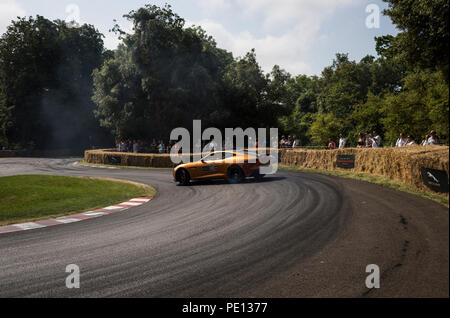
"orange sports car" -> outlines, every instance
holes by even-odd
[[[216,151],[207,155],[197,162],[193,162],[179,165],[173,169],[174,180],[181,185],[188,185],[191,180],[221,179],[225,179],[232,183],[237,183],[242,181],[247,177],[253,177],[257,179],[264,177],[259,170],[260,166],[268,166],[270,163],[262,164],[258,159],[259,155],[258,154],[245,151]]]

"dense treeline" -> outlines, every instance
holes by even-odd
[[[103,64],[108,55],[103,46],[102,35],[92,25],[83,25],[79,27],[72,27],[63,21],[50,21],[40,15],[35,18],[22,18],[14,21],[0,39],[0,145],[5,145],[10,148],[41,149],[83,149],[95,142],[104,142],[110,140],[109,132],[100,127],[93,113],[95,106],[91,99],[93,92],[92,71]]]
[[[185,21],[167,6],[162,8],[149,5],[125,15],[134,25],[133,33],[127,34],[116,25],[115,30],[121,34],[122,44],[112,53],[103,48],[102,35],[92,26],[69,27],[62,21],[51,22],[42,17],[23,19],[14,22],[0,40],[0,143],[14,147],[34,146],[43,148],[82,145],[105,142],[105,128],[117,139],[136,139],[167,138],[174,127],[191,127],[193,119],[201,119],[204,127],[279,127],[280,133],[298,135],[303,145],[325,145],[329,138],[336,138],[341,132],[354,145],[358,133],[376,130],[382,133],[385,145],[392,144],[400,132],[412,135],[418,140],[432,129],[436,130],[442,141],[448,142],[449,127],[448,122],[448,2],[443,0],[389,0],[386,12],[401,31],[397,36],[376,37],[377,57],[367,56],[359,61],[350,61],[347,54],[337,54],[332,64],[324,69],[320,76],[293,76],[276,65],[269,74],[264,74],[257,61],[255,50],[235,59],[231,53],[217,47],[216,42],[199,27],[185,27]]]
[[[276,119],[280,109],[274,94],[266,94],[273,91],[270,86],[271,81],[261,71],[253,51],[242,58],[233,59],[232,54],[217,47],[216,43],[199,27],[184,27],[184,20],[167,7],[147,6],[125,16],[134,24],[134,34],[126,34],[119,30],[123,35],[123,43],[115,53],[114,58],[106,62],[101,69],[94,72],[95,93],[93,99],[98,106],[97,114],[103,126],[110,128],[119,139],[144,139],[153,137],[167,139],[172,129],[178,127],[191,128],[193,119],[201,119],[204,127],[211,126],[220,128],[231,127],[263,127],[276,125]]]

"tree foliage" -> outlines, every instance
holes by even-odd
[[[387,35],[375,38],[376,57],[368,55],[358,61],[349,60],[348,54],[338,53],[330,66],[324,68],[320,76],[292,75],[276,65],[266,75],[258,63],[255,49],[236,59],[230,52],[218,47],[216,41],[198,26],[186,27],[184,19],[176,14],[169,5],[162,7],[147,5],[124,15],[134,26],[129,35],[117,26],[113,29],[121,36],[122,42],[115,51],[106,51],[103,46],[102,35],[91,25],[72,28],[61,21],[50,21],[41,16],[17,19],[0,39],[0,143],[20,147],[84,147],[92,141],[92,136],[105,137],[105,129],[118,139],[167,139],[172,129],[178,127],[190,128],[194,119],[201,119],[204,127],[279,127],[281,134],[297,135],[303,145],[325,146],[329,138],[336,140],[341,133],[346,137],[349,145],[355,145],[358,133],[376,130],[382,134],[385,146],[393,143],[400,132],[420,138],[432,129],[436,130],[444,142],[448,142],[449,124],[448,83],[448,3],[442,0],[384,0],[390,4],[386,12],[401,31],[397,36]]]
[[[421,140],[425,134],[428,134],[431,130],[435,130],[439,136],[448,138],[449,126],[448,115],[449,117],[449,92],[448,87],[444,82],[442,74],[437,72],[432,73],[422,72],[409,74],[404,80],[403,90],[397,94],[389,94],[384,100],[383,110],[384,114],[381,120],[386,130],[386,139],[393,143],[401,132],[412,135],[416,139]]]
[[[224,119],[224,106],[220,97],[221,79],[232,60],[231,54],[216,47],[216,43],[200,27],[184,28],[184,20],[174,13],[169,5],[162,8],[149,5],[132,12],[125,16],[134,24],[132,35],[116,29],[123,34],[124,44],[117,50],[113,59],[106,62],[100,70],[95,71],[94,78],[95,93],[93,99],[98,107],[97,114],[103,126],[111,129],[118,138],[148,138],[153,137],[166,138],[174,127],[191,127],[193,119],[201,119],[207,124]]]
[[[449,43],[449,31],[448,27],[449,15],[449,2],[446,0],[383,0],[389,4],[388,9],[384,11],[402,32],[397,37],[398,55],[399,59],[404,61],[412,67],[418,65],[422,68],[428,68],[442,70],[448,83]]]
[[[71,27],[62,21],[51,21],[41,16],[22,18],[14,21],[0,39],[0,134],[4,144],[8,144],[12,147],[39,148],[72,148],[81,149],[89,146],[95,136],[105,134],[99,128],[93,114],[94,105],[90,99],[92,92],[92,71],[103,63],[103,46],[102,35],[92,26],[86,24],[79,27]]]
[[[148,5],[136,11],[132,11],[126,16],[134,25],[133,34],[127,34],[116,27],[123,37],[123,44],[117,51],[114,58],[104,64],[102,68],[94,72],[95,93],[93,99],[99,108],[96,113],[103,127],[110,128],[118,138],[166,138],[172,129],[178,127],[191,127],[193,119],[200,119],[206,125],[220,128],[241,126],[245,127],[268,127],[276,124],[277,113],[284,108],[278,101],[283,96],[284,84],[290,75],[276,67],[271,75],[265,76],[258,63],[254,51],[249,52],[242,58],[234,59],[231,53],[217,47],[215,40],[199,27],[184,28],[184,20],[171,10],[170,6],[160,7]]]

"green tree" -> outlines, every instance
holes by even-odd
[[[322,89],[319,97],[319,110],[324,112],[331,113],[337,118],[344,120],[352,113],[354,106],[360,103],[364,103],[371,83],[370,64],[374,58],[368,57],[364,59],[359,63],[352,61],[348,61],[348,54],[337,54],[332,66],[325,68],[322,78]]]
[[[376,50],[379,56],[380,57],[371,63],[370,72],[372,75],[372,83],[369,89],[374,95],[381,95],[388,93],[399,91],[401,89],[402,79],[406,76],[408,69],[406,65],[398,58],[399,49],[396,43],[396,38],[392,36],[389,35],[375,38],[376,44]]]
[[[108,128],[118,139],[133,138],[139,138],[143,137],[148,129],[146,119],[149,115],[146,97],[141,87],[142,81],[142,77],[136,66],[132,61],[131,54],[125,46],[121,45],[116,51],[114,58],[105,61],[101,69],[94,70],[93,79],[95,88],[93,98],[92,98],[98,108],[95,110],[95,114],[99,117],[101,126]]]
[[[449,2],[446,0],[383,0],[389,4],[388,9],[384,11],[402,32],[397,37],[398,53],[401,59],[402,59],[412,66],[418,65],[423,68],[437,68],[443,72],[448,83],[449,43],[449,32],[448,28],[449,14]]]
[[[357,138],[359,133],[364,133],[368,132],[370,133],[375,130],[380,134],[384,134],[384,126],[381,121],[384,116],[384,110],[385,110],[383,97],[369,93],[366,103],[357,105],[351,116],[351,120],[353,128],[350,132],[348,138],[349,144],[356,145]]]
[[[21,148],[63,148],[82,149],[88,147],[96,136],[105,137],[104,132],[100,131],[93,114],[94,104],[89,100],[92,93],[92,70],[102,64],[103,45],[102,36],[93,26],[85,25],[74,28],[68,26],[62,21],[51,21],[41,16],[21,18],[12,23],[0,40],[0,87],[2,87],[2,122],[9,122],[1,125],[9,144]]]
[[[1,85],[0,90],[0,149],[1,151],[2,147],[7,147],[9,146],[7,134],[8,128],[9,128],[13,125],[11,112],[13,108],[13,106],[9,106],[7,105],[6,94],[4,84],[0,84]]]
[[[125,16],[134,24],[134,33],[126,34],[118,28],[115,29],[122,34],[123,44],[113,59],[106,62],[101,69],[94,73],[94,81],[95,91],[93,99],[98,108],[96,113],[103,126],[112,130],[118,138],[149,138],[153,137],[166,138],[174,127],[192,127],[192,119],[201,119],[205,125],[224,121],[227,115],[220,94],[225,69],[233,60],[231,54],[218,48],[213,40],[199,27],[184,28],[184,20],[172,11],[171,7],[167,5],[162,8],[150,4],[136,11],[132,11]]]
[[[243,58],[238,59],[229,65],[223,77],[223,89],[222,94],[225,107],[228,114],[227,123],[228,127],[269,127],[276,123],[276,115],[278,110],[283,110],[284,106],[279,101],[280,96],[284,95],[284,84],[286,74],[275,68],[273,75],[275,75],[272,82],[269,77],[264,75],[256,59],[255,51],[253,50],[247,53]],[[282,83],[275,83],[278,81]]]
[[[383,102],[384,106],[383,110],[385,115],[381,120],[386,130],[386,140],[391,143],[394,143],[400,132],[413,136],[418,140],[432,130],[436,130],[443,142],[448,142],[449,122],[449,94],[448,87],[441,73],[437,72],[432,73],[426,72],[412,73],[404,79],[404,83],[403,90],[396,94],[387,95]]]
[[[319,80],[316,76],[310,77],[303,75],[299,75],[286,83],[286,96],[285,98],[287,107],[290,112],[286,115],[279,117],[279,124],[281,129],[284,134],[296,135],[300,140],[302,145],[306,145],[310,143],[310,138],[308,131],[314,119],[314,114],[318,111],[317,98],[320,91]]]
[[[345,123],[341,120],[336,118],[330,113],[326,114],[317,114],[314,119],[314,121],[311,126],[309,130],[309,134],[311,138],[311,141],[314,146],[326,146],[329,138],[336,142],[338,138],[339,134],[343,129],[345,127]]]

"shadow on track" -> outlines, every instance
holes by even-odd
[[[217,179],[213,180],[199,180],[191,181],[189,185],[190,186],[199,186],[218,185],[235,185],[231,183],[230,183],[226,180],[222,179]],[[280,181],[286,179],[286,177],[277,176],[275,177],[267,177],[267,176],[262,179],[258,180],[254,178],[248,178],[237,184],[247,184],[258,183],[275,182]]]

